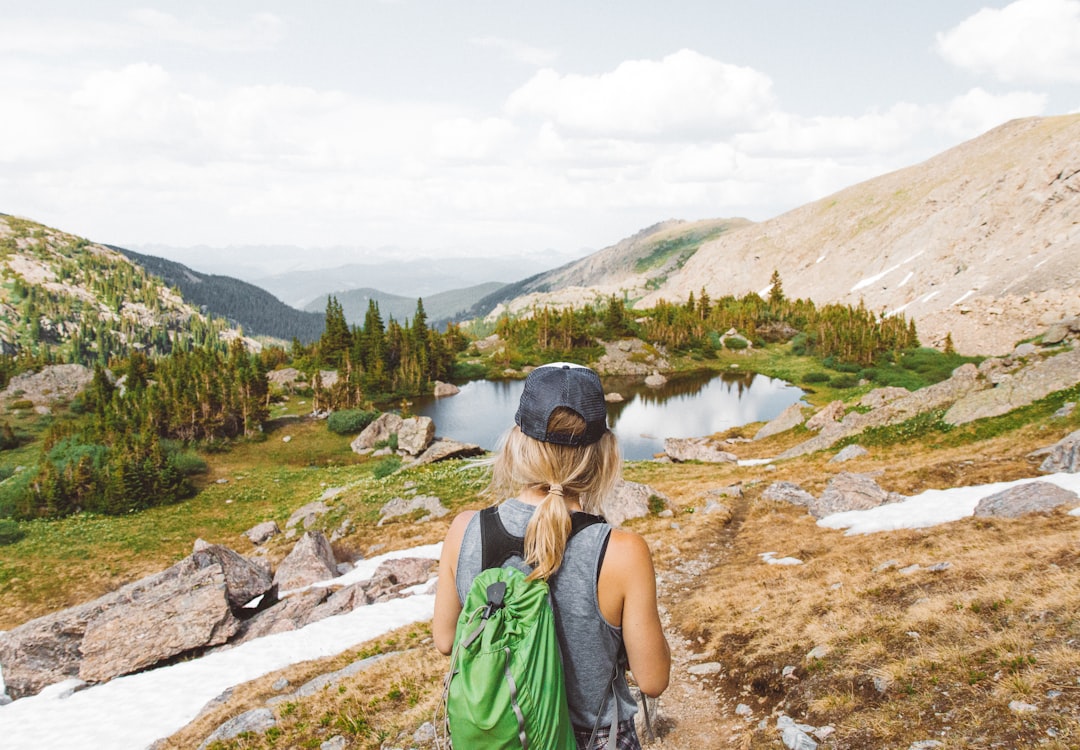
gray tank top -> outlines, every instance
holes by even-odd
[[[604,701],[600,727],[607,728],[615,717],[610,684],[616,661],[622,649],[622,630],[607,623],[600,611],[597,592],[598,563],[612,527],[607,523],[598,523],[585,528],[570,539],[560,569],[548,580],[557,633],[563,657],[566,687],[571,721],[578,729],[591,730],[597,719],[597,712]],[[481,572],[481,546],[480,519],[478,514],[470,520],[465,531],[459,555],[455,581],[459,599],[463,603],[474,578]],[[509,534],[522,538],[535,508],[512,497],[499,506],[499,517]],[[620,670],[615,687],[619,722],[632,718],[638,709],[630,692],[624,672]],[[527,573],[530,569],[518,555],[507,562]]]

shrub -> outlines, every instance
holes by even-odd
[[[819,383],[824,383],[829,381],[829,375],[822,372],[809,372],[802,377],[801,382],[808,384]]]
[[[189,476],[195,474],[202,474],[208,472],[208,464],[204,459],[193,451],[186,450],[174,453],[171,457],[171,463],[182,475]]]
[[[332,412],[327,420],[327,426],[330,431],[340,435],[358,434],[379,416],[379,412],[374,410],[348,409]]]
[[[841,389],[847,389],[855,387],[858,385],[858,380],[855,375],[847,374],[842,374],[830,379],[829,384],[832,388]]]
[[[20,540],[25,536],[25,532],[19,527],[18,523],[11,519],[5,518],[0,520],[0,546],[11,544]]]
[[[385,478],[399,469],[402,463],[401,458],[395,455],[385,457],[376,464],[373,469],[373,474],[374,478],[379,479]]]
[[[14,410],[24,410],[33,409],[34,405],[34,402],[28,399],[18,399],[9,403],[9,409]]]
[[[741,350],[745,349],[749,346],[749,342],[743,338],[735,336],[729,336],[724,341],[725,347],[730,350]]]

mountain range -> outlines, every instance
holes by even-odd
[[[421,296],[430,321],[490,317],[505,312],[525,315],[533,305],[579,305],[617,294],[631,307],[647,308],[659,300],[680,301],[703,290],[713,297],[768,292],[773,271],[779,271],[787,296],[812,299],[816,303],[863,304],[882,315],[903,314],[916,322],[923,344],[942,346],[948,334],[961,353],[1001,354],[1056,321],[1080,312],[1080,115],[1014,120],[922,163],[874,178],[760,223],[738,218],[661,222],[585,257],[504,285],[489,278],[453,289],[454,281],[475,277],[477,264],[453,258],[350,265],[319,271],[307,270],[267,277],[257,285],[226,276],[202,273],[175,262],[122,249],[124,256],[179,289],[185,301],[243,327],[245,333],[309,341],[321,334],[326,295],[336,295],[351,323],[361,323],[369,299],[378,300],[383,317],[410,318]],[[491,276],[505,275],[516,259],[508,258],[487,263]],[[307,305],[306,311],[293,308],[280,300]]]

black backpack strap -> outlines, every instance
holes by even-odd
[[[524,558],[524,538],[511,535],[506,529],[498,515],[498,506],[491,506],[480,510],[481,549],[481,569],[485,570],[502,566],[514,555]],[[583,512],[571,513],[571,537],[592,525],[606,522],[602,516]]]

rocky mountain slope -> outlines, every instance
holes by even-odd
[[[771,272],[779,269],[787,296],[854,304],[863,301],[871,310],[904,314],[916,321],[923,343],[940,346],[949,332],[962,353],[1001,354],[1056,321],[1080,313],[1080,115],[1016,120],[920,164],[861,183],[765,222],[726,221],[659,224],[587,258],[530,279],[504,292],[503,309],[520,310],[537,303],[570,304],[622,292],[646,309],[660,299],[683,300],[704,287],[712,297],[768,291]],[[661,246],[677,246],[692,252],[675,254],[673,262],[642,266],[650,252]],[[513,288],[517,299],[505,298]]]

